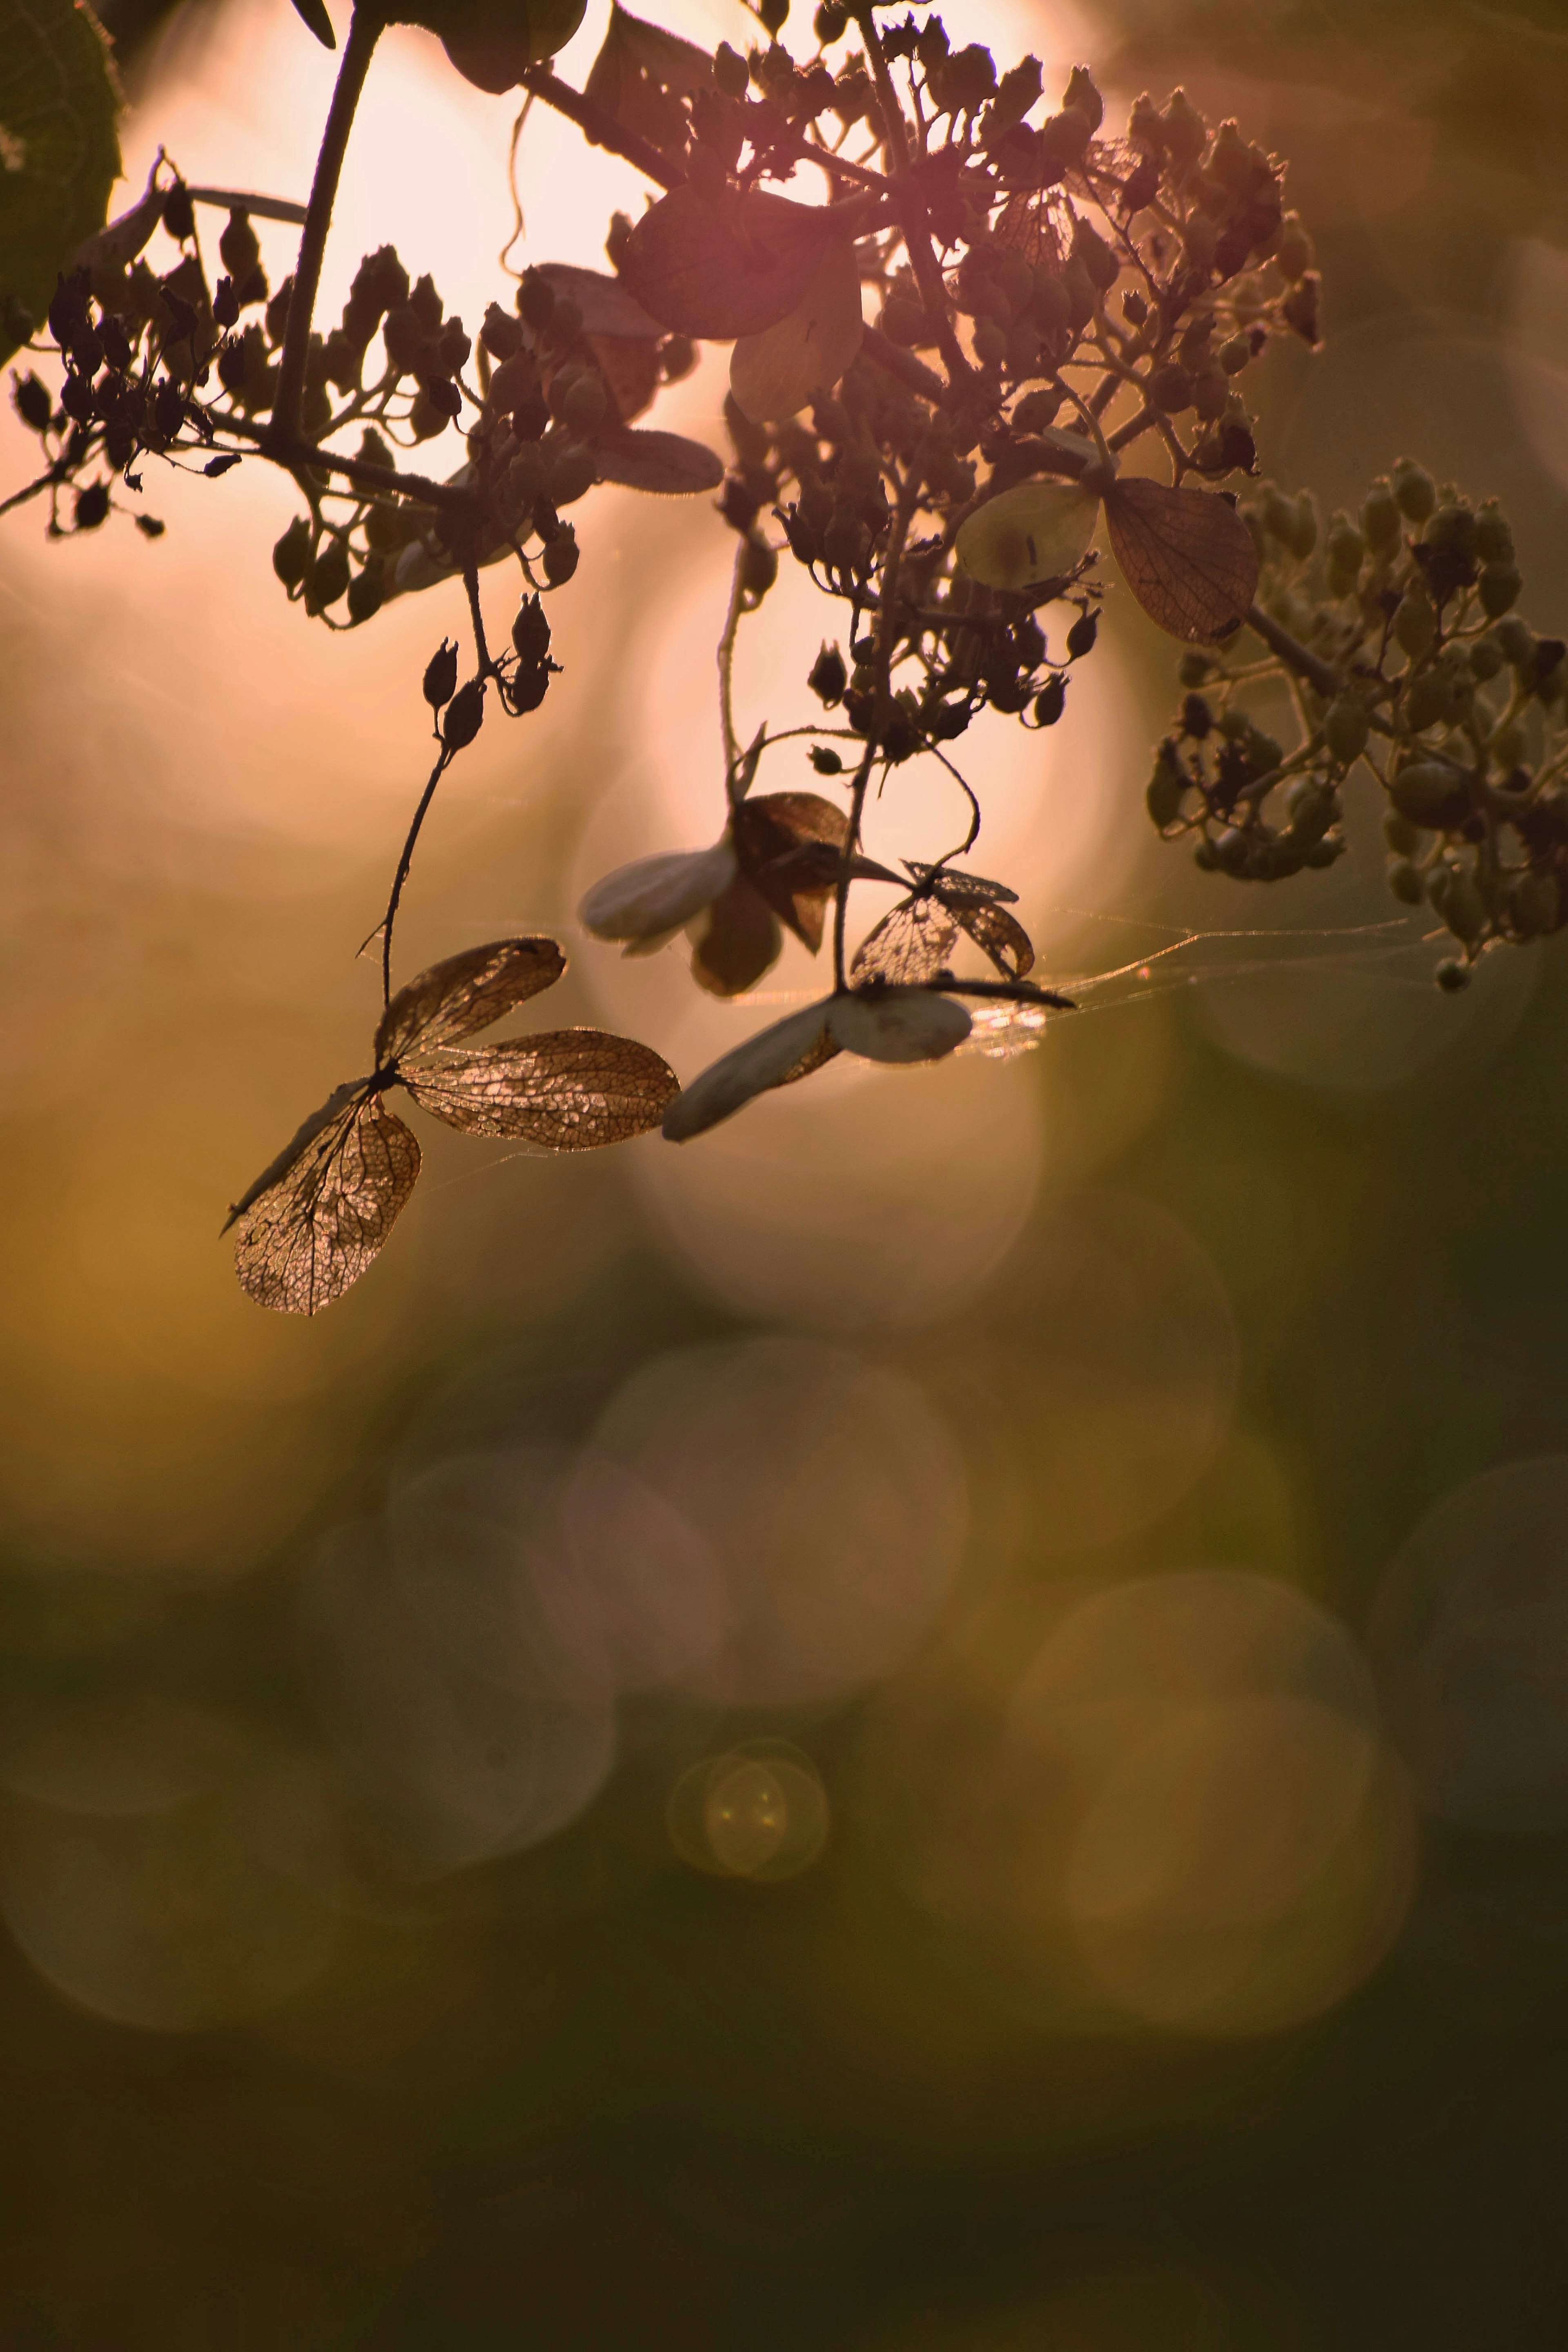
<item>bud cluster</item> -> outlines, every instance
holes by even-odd
[[[1149,814],[1166,837],[1193,837],[1198,864],[1244,879],[1270,880],[1332,862],[1345,848],[1343,788],[1353,769],[1365,768],[1383,791],[1387,885],[1402,905],[1430,909],[1451,949],[1436,969],[1439,986],[1456,989],[1489,947],[1535,939],[1562,926],[1568,892],[1568,648],[1562,638],[1539,635],[1513,609],[1522,588],[1510,527],[1495,499],[1477,505],[1406,457],[1374,483],[1355,516],[1338,510],[1324,528],[1310,493],[1292,497],[1267,483],[1241,507],[1262,559],[1259,603],[1277,640],[1261,662],[1237,650],[1187,657],[1182,668],[1186,695],[1177,724],[1160,748],[1148,790]],[[1285,683],[1296,719],[1289,750],[1256,722],[1260,698],[1277,707]]]

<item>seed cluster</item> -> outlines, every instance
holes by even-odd
[[[1388,887],[1403,905],[1429,908],[1452,944],[1436,971],[1440,987],[1458,989],[1489,947],[1538,938],[1562,926],[1568,882],[1568,648],[1562,638],[1539,635],[1513,609],[1522,587],[1510,524],[1495,499],[1475,505],[1407,457],[1373,485],[1356,517],[1337,511],[1324,529],[1314,499],[1265,484],[1241,505],[1262,560],[1259,604],[1283,634],[1283,646],[1250,662],[1242,649],[1185,657],[1180,719],[1160,748],[1147,793],[1150,814],[1166,838],[1191,837],[1199,866],[1248,880],[1271,880],[1332,863],[1344,851],[1344,787],[1353,770],[1366,769],[1383,791]],[[1289,750],[1258,722],[1260,699],[1280,706],[1283,688],[1295,720]]]

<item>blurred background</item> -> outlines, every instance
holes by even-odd
[[[455,586],[403,600],[340,646],[284,602],[268,557],[294,502],[256,466],[203,483],[146,467],[157,545],[121,525],[54,547],[27,509],[0,536],[5,747],[0,1874],[6,2098],[0,2341],[33,2352],[682,2347],[682,2352],[1323,2352],[1561,2342],[1568,1995],[1568,974],[1561,944],[1498,957],[1453,1001],[1386,895],[1370,786],[1354,856],[1273,893],[1197,874],[1142,814],[1149,749],[1174,702],[1172,654],[1119,596],[1057,730],[967,738],[989,813],[976,863],[1016,886],[1047,974],[1084,992],[1033,1050],[906,1073],[838,1064],[700,1141],[552,1162],[419,1124],[426,1172],[382,1264],[314,1324],[254,1309],[216,1234],[227,1203],[365,1051],[379,991],[359,961],[424,771],[423,662],[466,618]],[[949,30],[1099,71],[1112,110],[1174,82],[1285,154],[1326,276],[1326,350],[1276,352],[1259,373],[1265,464],[1336,506],[1406,449],[1510,512],[1538,626],[1568,614],[1568,46],[1552,8],[972,4]],[[574,922],[583,888],[626,858],[712,839],[722,803],[713,668],[730,538],[709,509],[600,488],[574,511],[585,561],[552,609],[563,672],[536,720],[488,730],[444,785],[398,928],[402,972],[510,929],[555,930],[573,965],[540,1018],[623,1026],[693,1071],[819,982],[797,946],[747,1006],[698,999],[678,951],[628,966]],[[505,283],[510,107],[461,83],[423,34],[387,39],[351,149],[324,300],[389,238],[471,324]],[[190,180],[302,197],[332,68],[283,0],[207,0],[163,15],[127,1],[125,174],[137,188],[161,142]],[[526,257],[593,264],[636,175],[536,115],[519,157]],[[826,620],[788,566],[738,660],[741,731],[792,708]],[[952,801],[902,774],[871,846],[934,853],[952,836]],[[724,355],[710,353],[656,419],[719,444]],[[728,0],[672,0],[660,20],[709,45],[748,28]],[[596,5],[561,69],[580,81],[604,29]],[[24,479],[29,445],[6,418],[5,482]]]

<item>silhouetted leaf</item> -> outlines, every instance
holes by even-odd
[[[242,1286],[258,1304],[275,1311],[311,1316],[350,1288],[379,1254],[418,1176],[421,1154],[416,1136],[388,1109],[383,1092],[366,1093],[361,1081],[348,1103],[324,1120],[307,1121],[284,1172],[248,1198],[239,1213],[235,1262]]]
[[[637,1042],[591,1029],[570,1029],[464,1051],[444,1049],[410,1055],[400,1065],[400,1076],[417,1105],[454,1128],[476,1134],[520,1138],[553,1151],[597,1148],[656,1127],[679,1084],[663,1058]]]
[[[586,336],[587,344],[613,401],[611,432],[616,421],[624,427],[648,407],[659,385],[660,373],[657,346],[652,341],[604,334]]]
[[[1190,488],[1176,488],[1147,478],[1119,479],[1105,499],[1110,545],[1132,594],[1152,620],[1170,635],[1187,642],[1210,644],[1228,635],[1244,617],[1257,593],[1259,556],[1247,526],[1227,500],[1215,493]]]
[[[959,930],[955,919],[933,896],[907,899],[884,917],[862,942],[854,958],[850,975],[858,982],[875,976],[894,984],[919,984],[931,979],[946,966]]]
[[[1100,502],[1092,493],[1072,484],[1027,481],[986,500],[967,518],[957,532],[955,545],[958,559],[970,576],[988,586],[1013,591],[1072,574],[1089,550]]]
[[[435,964],[396,992],[375,1028],[376,1068],[383,1069],[416,1046],[449,1045],[458,1037],[468,1037],[560,979],[567,961],[552,939],[495,940]]]
[[[831,1000],[824,1000],[757,1034],[714,1064],[679,1094],[665,1113],[662,1130],[667,1139],[684,1142],[729,1117],[759,1094],[801,1079],[832,1058],[839,1049],[826,1024]]]
[[[158,184],[156,164],[150,173],[142,194],[132,205],[79,245],[72,257],[73,264],[113,277],[130,266],[142,251],[160,222],[168,192]]]
[[[387,12],[395,20],[418,23],[437,33],[452,64],[470,83],[494,95],[517,87],[529,66],[544,61],[564,47],[581,25],[586,0],[394,0]]]
[[[728,998],[752,988],[776,959],[782,947],[782,927],[772,908],[748,880],[738,875],[711,903],[705,926],[690,925],[695,937],[691,968],[696,982],[709,993]]]
[[[647,492],[669,495],[691,495],[717,488],[723,478],[723,463],[707,446],[664,431],[614,429],[602,432],[595,445],[599,479]]]
[[[730,375],[731,393],[743,414],[756,422],[779,422],[796,415],[819,393],[830,392],[861,349],[863,326],[858,268],[851,244],[837,238],[825,249],[807,289],[795,308],[771,328],[738,340],[732,351]]]
[[[812,866],[805,881],[785,863],[807,845],[825,845],[841,856],[849,831],[845,813],[819,796],[808,793],[785,793],[744,799],[736,808],[731,822],[742,870],[784,923],[815,953],[822,943],[826,899],[837,884],[837,873],[823,876],[820,864]]]
[[[620,127],[649,140],[656,146],[676,149],[683,143],[684,118],[677,99],[712,87],[712,58],[695,45],[637,17],[616,4],[603,43],[585,84],[585,94],[612,116]]]
[[[26,338],[9,329],[6,316],[18,303],[35,322],[41,322],[55,291],[58,273],[68,268],[79,246],[103,224],[110,191],[121,171],[116,125],[121,100],[106,37],[89,9],[70,0],[0,0],[0,122],[7,135],[0,182],[0,360]]]
[[[537,274],[548,283],[558,299],[571,299],[580,313],[583,331],[589,336],[658,340],[664,331],[657,320],[636,300],[617,276],[563,263],[549,262],[539,265]]]
[[[634,295],[666,328],[699,339],[726,341],[760,332],[786,317],[806,295],[833,230],[822,210],[804,207],[781,197],[754,192],[710,205],[687,184],[668,193],[637,222],[622,259],[622,276]]]
[[[842,1047],[862,1057],[889,1064],[932,1060],[952,1052],[970,1034],[971,1015],[955,999],[919,987],[895,987],[833,998],[826,1013],[831,1034]]]

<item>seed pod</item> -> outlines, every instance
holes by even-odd
[[[976,321],[972,337],[975,359],[983,368],[999,367],[1006,356],[1007,340],[1005,331],[993,318],[981,318]]]
[[[448,752],[460,751],[472,742],[480,729],[484,709],[484,681],[475,678],[465,682],[451,698],[443,721],[442,740]]]
[[[1099,621],[1098,611],[1091,610],[1081,614],[1069,629],[1066,642],[1066,648],[1069,659],[1076,660],[1089,654],[1093,648],[1097,638]]]
[[[831,708],[842,699],[847,682],[845,662],[838,646],[824,644],[807,678],[808,686],[826,706]]]
[[[1207,131],[1204,118],[1187,99],[1184,90],[1179,88],[1173,91],[1165,108],[1158,118],[1162,143],[1174,163],[1183,169],[1195,162],[1206,141]]]
[[[1374,483],[1361,509],[1361,523],[1367,543],[1375,554],[1386,556],[1397,550],[1401,538],[1401,520],[1400,509],[1387,480],[1381,478]]]
[[[1395,809],[1414,824],[1430,830],[1447,830],[1462,824],[1470,812],[1471,802],[1468,781],[1460,772],[1438,761],[1417,761],[1401,769],[1391,780],[1389,793]]]
[[[109,515],[110,499],[109,486],[101,482],[95,482],[79,490],[76,498],[73,515],[74,526],[79,531],[99,528]]]
[[[379,610],[384,599],[384,581],[380,561],[372,559],[352,578],[347,593],[347,606],[352,620],[357,625],[368,620]]]
[[[823,746],[814,746],[809,754],[811,764],[817,773],[826,776],[842,774],[844,764],[841,756],[830,748]]]
[[[1473,640],[1468,649],[1468,663],[1473,677],[1481,683],[1489,682],[1499,675],[1504,665],[1504,656],[1494,638],[1489,635]]]
[[[890,341],[904,348],[911,348],[920,342],[927,331],[925,313],[920,303],[902,296],[890,296],[884,306],[880,322],[882,331]]]
[[[1430,596],[1422,582],[1411,581],[1394,616],[1393,630],[1394,637],[1412,660],[1417,660],[1428,651],[1436,636],[1436,616]]]
[[[604,424],[607,412],[607,398],[603,382],[595,372],[585,371],[569,386],[558,412],[563,424],[579,437],[590,438]]]
[[[1228,826],[1220,833],[1214,844],[1215,858],[1220,869],[1237,877],[1247,876],[1251,861],[1251,846],[1246,835],[1239,827]]]
[[[1167,362],[1153,371],[1148,381],[1148,395],[1152,404],[1167,415],[1178,415],[1190,406],[1193,400],[1193,380],[1187,370],[1177,362]]]
[[[1354,761],[1364,749],[1370,733],[1368,716],[1362,704],[1352,696],[1340,696],[1328,707],[1322,720],[1325,741],[1336,759],[1347,762]]]
[[[219,240],[219,253],[225,268],[237,287],[244,283],[259,263],[260,247],[247,213],[241,208],[233,210]]]
[[[1515,551],[1511,530],[1498,501],[1494,499],[1484,501],[1475,517],[1474,553],[1483,563],[1512,562]]]
[[[1286,803],[1289,817],[1289,834],[1292,844],[1303,853],[1321,841],[1340,813],[1335,794],[1316,777],[1299,778],[1287,792]]]
[[[1202,740],[1208,735],[1214,726],[1214,715],[1210,705],[1201,694],[1194,691],[1187,694],[1184,702],[1182,717],[1182,732],[1194,740]]]
[[[1383,823],[1384,837],[1391,851],[1404,856],[1412,856],[1420,848],[1421,834],[1417,826],[1391,806],[1384,813]]]
[[[552,502],[557,509],[574,502],[592,488],[596,478],[596,463],[593,450],[582,443],[567,439],[546,450],[545,487]]]
[[[1449,885],[1438,911],[1449,930],[1468,945],[1474,945],[1486,930],[1489,919],[1488,910],[1480,892],[1469,873],[1461,868],[1452,868]]]
[[[1478,585],[1479,602],[1489,619],[1498,619],[1510,611],[1522,590],[1522,578],[1517,565],[1512,561],[1500,561],[1486,562],[1479,572]]]
[[[1422,904],[1425,894],[1422,876],[1416,866],[1407,857],[1395,856],[1388,859],[1385,865],[1385,878],[1392,894],[1404,904],[1416,906]]]
[[[547,583],[552,586],[559,586],[569,581],[577,568],[580,552],[573,526],[563,522],[558,526],[556,535],[543,547],[542,562]]]
[[[1401,512],[1413,522],[1424,522],[1433,514],[1436,502],[1436,487],[1430,475],[1412,458],[1401,457],[1394,467],[1392,478],[1394,496]]]
[[[341,538],[331,537],[321,546],[310,569],[306,589],[306,610],[313,614],[322,612],[346,593],[350,579],[350,565],[346,545]]]
[[[1163,832],[1178,818],[1190,782],[1179,764],[1171,743],[1162,746],[1146,790],[1146,803],[1150,816],[1157,828]]]
[[[1214,845],[1205,837],[1195,845],[1193,853],[1194,865],[1202,871],[1215,871],[1220,863]]]
[[[753,533],[747,536],[743,543],[741,569],[741,584],[744,594],[760,603],[777,578],[777,557],[773,549],[759,535]]]
[[[1193,382],[1193,406],[1199,418],[1206,424],[1215,424],[1226,414],[1230,396],[1227,380],[1218,367],[1211,365],[1199,373]]]
[[[554,317],[556,299],[552,287],[534,268],[529,268],[524,273],[516,295],[516,307],[523,321],[537,331],[549,331]]]
[[[1420,732],[1451,715],[1454,700],[1451,679],[1441,666],[1436,665],[1416,674],[1411,680],[1402,698],[1401,712],[1405,724],[1412,731]]]
[[[1033,717],[1039,727],[1048,727],[1057,723],[1064,712],[1068,681],[1063,674],[1056,673],[1048,678],[1035,698]]]
[[[183,243],[195,234],[195,217],[194,207],[186,185],[178,181],[168,192],[164,199],[162,216],[164,227],[172,237]]]
[[[423,678],[422,688],[425,699],[433,710],[439,710],[453,696],[457,685],[458,654],[456,643],[444,639],[427,664]]]
[[[297,515],[272,551],[272,568],[286,589],[300,587],[310,566],[310,527],[302,515]]]
[[[1442,992],[1453,994],[1462,992],[1469,984],[1470,970],[1467,964],[1456,959],[1441,960],[1435,968],[1434,978],[1436,984]]]
[[[731,99],[742,99],[746,96],[749,81],[749,68],[745,58],[726,41],[720,44],[714,55],[712,70],[714,82],[721,94]]]
[[[1102,293],[1113,286],[1120,272],[1120,263],[1114,251],[1085,220],[1079,217],[1074,229],[1072,257],[1081,262],[1094,286]]]
[[[1536,654],[1536,639],[1533,632],[1520,615],[1510,614],[1501,619],[1490,634],[1506,661],[1518,671],[1533,667]]]

